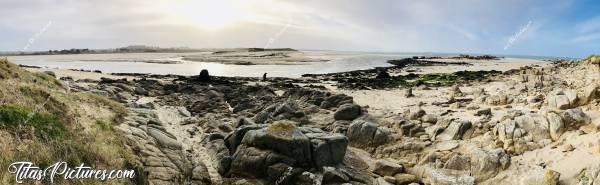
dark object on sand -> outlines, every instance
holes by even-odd
[[[392,77],[390,76],[388,72],[387,74],[387,70],[384,69],[384,70],[379,71],[376,77],[378,79],[388,79]]]
[[[198,77],[198,80],[202,82],[209,82],[210,80],[210,78],[209,73],[207,69],[202,69]]]
[[[267,80],[267,73],[264,73],[263,76],[262,80],[265,81]]]

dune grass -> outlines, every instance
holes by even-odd
[[[15,177],[6,170],[11,163],[19,161],[31,161],[42,168],[59,161],[64,161],[74,166],[84,163],[89,166],[100,169],[121,169],[132,168],[141,169],[138,160],[118,133],[113,126],[119,124],[127,113],[127,109],[122,105],[111,100],[89,93],[70,93],[64,88],[62,83],[53,77],[43,73],[28,72],[9,62],[5,59],[0,59],[0,152],[0,184],[15,184]],[[88,180],[59,180],[56,184],[139,184],[131,180],[112,180],[108,181]]]

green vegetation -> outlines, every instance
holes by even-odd
[[[591,64],[600,64],[600,55],[591,55],[589,56],[585,59],[583,60]]]
[[[113,126],[119,124],[127,113],[127,109],[122,105],[111,100],[89,93],[70,93],[63,87],[62,83],[53,77],[41,72],[30,72],[22,69],[4,59],[0,59],[0,103],[0,153],[0,184],[15,184],[14,175],[9,173],[6,167],[17,161],[30,161],[43,168],[62,160],[72,165],[84,164],[103,169],[120,169],[131,168],[140,169],[133,151],[126,146],[124,140]],[[138,179],[130,181],[124,180],[105,181],[89,180],[71,180],[67,181],[60,178],[53,184],[132,184]],[[27,185],[34,182],[26,182]]]
[[[33,128],[34,131],[37,137],[43,138],[54,139],[62,139],[64,136],[66,131],[63,123],[55,116],[45,113],[36,113],[31,110],[27,108],[18,106],[10,105],[2,105],[0,108],[0,129],[8,129],[15,130],[21,128]]]

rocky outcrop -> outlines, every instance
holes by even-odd
[[[144,165],[144,172],[149,183],[154,184],[212,184],[207,168],[201,160],[196,160],[189,157],[184,152],[181,144],[174,135],[166,131],[163,124],[158,119],[156,115],[152,110],[146,109],[130,109],[131,113],[126,119],[125,123],[120,125],[118,128],[124,135],[132,149],[140,154],[141,163]]]
[[[362,147],[376,147],[387,142],[389,139],[391,132],[388,128],[384,127],[380,127],[374,123],[362,120],[355,120],[350,126],[346,134],[347,137],[351,146]]]
[[[348,143],[348,139],[344,136],[340,134],[328,134],[318,129],[297,127],[294,122],[286,121],[277,121],[269,125],[254,125],[242,126],[230,134],[225,139],[231,156],[222,157],[222,160],[230,160],[229,167],[225,166],[221,172],[224,176],[232,176],[258,178],[264,178],[268,179],[272,182],[283,179],[292,182],[299,179],[302,173],[312,169],[326,169],[321,171],[324,176],[322,180],[330,182],[349,182],[349,179],[343,171],[335,168],[329,170],[328,166],[332,167],[343,165],[343,161],[345,156]],[[220,162],[225,165],[229,162]]]

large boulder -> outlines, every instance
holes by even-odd
[[[305,134],[310,138],[312,153],[312,158],[314,161],[314,165],[318,168],[325,166],[334,166],[338,164],[342,163],[345,155],[348,143],[348,139],[343,135],[339,134],[317,133],[309,133]]]
[[[565,110],[577,106],[578,97],[576,92],[572,90],[568,90],[566,91],[560,91],[556,93],[549,95],[547,101],[548,99],[548,106],[554,108]]]
[[[529,115],[525,115],[517,117],[514,120],[518,127],[521,128],[531,135],[533,139],[533,141],[538,142],[547,139],[551,139],[550,135],[549,126],[548,120],[543,116],[539,114],[527,114]]]
[[[493,177],[497,175],[501,171],[507,168],[510,163],[510,157],[501,149],[496,149],[487,151],[480,148],[476,148],[471,150],[470,151],[470,160],[471,174],[475,179],[476,182],[481,182]]]
[[[374,123],[369,122],[362,120],[355,120],[350,126],[346,134],[350,143],[350,145],[360,147],[375,147],[383,144],[388,141],[390,136],[391,132],[388,128],[384,127],[378,127],[378,125]]]
[[[352,120],[360,116],[361,112],[361,108],[359,105],[355,104],[344,104],[339,107],[338,108],[334,114],[334,118],[337,120]]]
[[[577,109],[569,109],[563,112],[562,114],[562,118],[565,124],[569,127],[573,127],[577,128],[580,126],[589,124],[592,121],[590,117],[580,109],[576,108]]]
[[[278,121],[269,126],[269,127],[257,130],[249,130],[244,136],[241,143],[250,146],[273,151],[295,160],[300,167],[309,167],[312,162],[311,149],[311,144],[310,139],[297,128],[292,122],[284,121]]]

